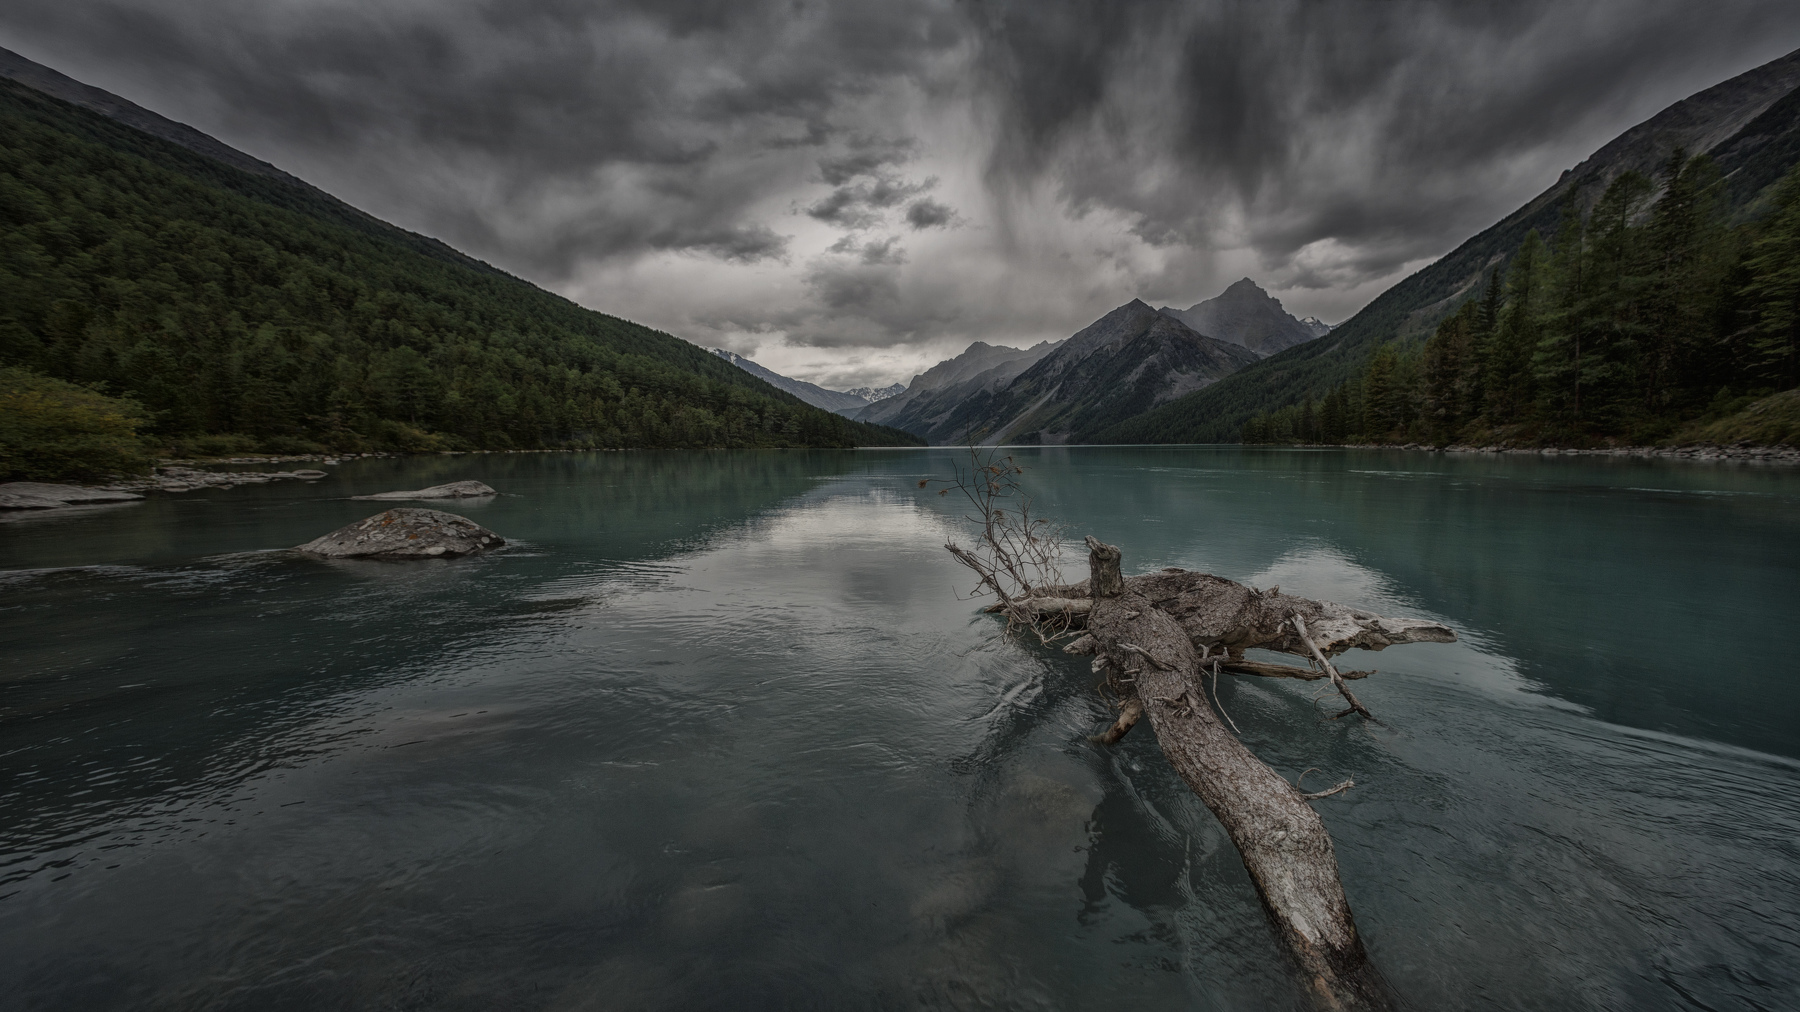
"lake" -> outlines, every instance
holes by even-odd
[[[270,1009],[1293,1008],[1300,998],[1229,839],[1164,761],[1146,724],[1109,751],[1085,740],[1109,719],[1085,659],[1003,640],[942,543],[964,533],[958,504],[915,483],[950,474],[959,450],[461,455],[345,461],[326,479],[165,496],[122,506],[7,516],[0,531],[0,974],[17,1009]],[[1364,451],[1093,447],[1018,450],[1041,511],[1123,548],[1126,573],[1178,566],[1454,627],[1461,640],[1345,657],[1380,671],[1355,690],[1388,727],[1336,721],[1313,683],[1226,677],[1219,696],[1249,746],[1282,775],[1357,787],[1315,803],[1336,841],[1345,887],[1373,960],[1417,1008],[1770,1009],[1800,1002],[1800,682],[1791,645],[1800,617],[1800,472],[1744,465]],[[512,540],[486,557],[409,563],[313,560],[284,550],[381,508],[347,496],[468,478],[484,479],[507,495],[445,504]]]

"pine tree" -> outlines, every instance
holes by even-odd
[[[1640,384],[1646,414],[1654,416],[1681,400],[1684,390],[1704,369],[1708,340],[1715,336],[1710,313],[1717,303],[1720,284],[1730,265],[1720,206],[1723,182],[1711,160],[1704,156],[1690,158],[1678,147],[1665,166],[1665,191],[1653,208],[1646,235],[1650,284],[1643,299],[1647,338]],[[1712,385],[1703,380],[1696,385],[1706,389]]]
[[[1495,333],[1499,325],[1505,275],[1499,267],[1490,269],[1481,303],[1469,339],[1469,351],[1464,362],[1460,415],[1470,419],[1481,414],[1485,404],[1487,386],[1485,369]]]
[[[1531,356],[1538,344],[1547,250],[1536,229],[1528,233],[1507,274],[1507,299],[1498,327],[1491,338],[1483,369],[1486,377],[1484,410],[1490,425],[1510,425],[1524,420],[1532,395]]]
[[[1641,270],[1639,230],[1633,225],[1654,190],[1654,184],[1640,173],[1629,170],[1613,180],[1590,215],[1587,231],[1589,250],[1586,287],[1590,293],[1591,350],[1584,347],[1582,372],[1579,377],[1584,393],[1584,419],[1589,428],[1617,432],[1627,428],[1634,413],[1632,399],[1644,330],[1636,301],[1648,283]]]
[[[1483,307],[1472,299],[1440,324],[1423,349],[1420,370],[1422,420],[1425,438],[1438,446],[1453,441],[1467,420],[1467,379],[1475,334]]]
[[[1563,205],[1546,280],[1548,291],[1541,334],[1531,363],[1538,390],[1540,415],[1558,424],[1564,431],[1577,436],[1581,430],[1581,387],[1583,342],[1588,323],[1586,222],[1572,199]]]
[[[1773,212],[1758,239],[1752,244],[1744,265],[1751,279],[1741,289],[1756,315],[1748,370],[1753,382],[1784,390],[1800,385],[1800,166],[1795,166],[1780,183],[1775,196]]]

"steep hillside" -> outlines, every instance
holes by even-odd
[[[1251,416],[1323,396],[1361,368],[1376,345],[1387,341],[1416,346],[1462,303],[1477,294],[1488,273],[1504,266],[1532,229],[1552,239],[1566,202],[1583,212],[1591,209],[1612,181],[1629,170],[1655,176],[1677,148],[1712,155],[1727,180],[1730,200],[1744,214],[1765,203],[1767,190],[1800,156],[1800,54],[1800,50],[1681,101],[1608,143],[1534,199],[1438,261],[1395,285],[1327,336],[1278,353],[1220,383],[1155,410],[1099,435],[1108,442],[1234,442]]]
[[[1182,310],[1164,307],[1158,311],[1181,321],[1195,331],[1215,339],[1241,345],[1263,357],[1314,339],[1329,330],[1321,324],[1309,325],[1287,313],[1280,303],[1249,278],[1244,278],[1228,287],[1221,295]]]
[[[862,425],[814,408],[678,338],[587,310],[427,239],[387,225],[273,169],[200,134],[89,88],[82,108],[20,83],[29,62],[7,53],[0,88],[0,363],[128,396],[148,408],[156,438],[167,441],[212,434],[235,446],[270,450],[574,446],[833,446],[917,442],[916,437]],[[151,121],[171,141],[110,117]],[[75,82],[36,68],[64,92]]]
[[[1256,361],[1250,350],[1204,336],[1135,299],[1071,337],[1004,386],[963,400],[934,428],[933,442],[1028,443],[1056,444],[1090,442],[1104,429],[1159,404],[1211,383]]]

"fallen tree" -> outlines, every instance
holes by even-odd
[[[1238,850],[1269,920],[1320,1008],[1383,1009],[1393,1007],[1389,990],[1364,950],[1340,879],[1331,838],[1310,802],[1354,787],[1351,781],[1308,795],[1262,762],[1239,740],[1217,700],[1216,681],[1221,673],[1330,681],[1346,707],[1331,718],[1376,719],[1346,684],[1375,672],[1340,672],[1330,658],[1351,648],[1375,650],[1411,642],[1451,642],[1455,633],[1437,622],[1390,618],[1332,603],[1251,588],[1220,577],[1176,569],[1125,578],[1120,549],[1087,536],[1089,578],[1067,585],[1055,569],[1062,542],[1054,526],[1034,516],[1014,477],[1022,471],[1010,457],[977,458],[939,493],[960,489],[979,513],[969,517],[980,533],[976,546],[945,545],[978,579],[977,592],[998,598],[986,610],[1005,615],[1008,634],[1028,630],[1046,644],[1066,640],[1065,652],[1094,656],[1094,669],[1105,673],[1119,716],[1091,740],[1110,747],[1146,716],[1170,765],[1222,824]],[[1249,648],[1300,656],[1306,667],[1246,659]]]

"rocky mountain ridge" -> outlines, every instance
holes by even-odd
[[[906,397],[870,407],[856,418],[902,428],[935,444],[1057,444],[1086,442],[1104,428],[1215,381],[1258,360],[1250,349],[1200,334],[1180,321],[1136,299],[1110,312],[1065,341],[1019,350],[980,345],[918,377]]]
[[[1043,342],[1026,350],[974,341],[962,354],[940,363],[914,377],[902,394],[872,405],[854,417],[862,421],[873,421],[914,433],[932,442],[955,442],[957,438],[953,419],[966,403],[992,397],[1025,370],[1056,349],[1063,342]]]
[[[906,390],[906,384],[896,383],[889,386],[880,388],[870,387],[855,387],[843,392],[862,398],[865,402],[873,403],[897,396]]]
[[[1229,285],[1218,297],[1203,301],[1183,310],[1165,306],[1157,311],[1180,321],[1199,333],[1246,347],[1262,357],[1311,340],[1329,332],[1329,328],[1315,319],[1302,321],[1287,313],[1279,302],[1248,277]]]

